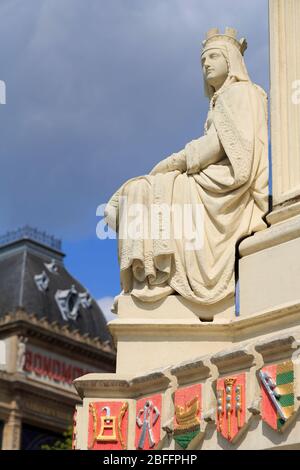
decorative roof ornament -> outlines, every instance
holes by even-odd
[[[81,300],[79,294],[74,285],[72,285],[70,289],[64,290],[58,290],[55,295],[55,299],[59,308],[60,312],[62,316],[65,321],[72,320],[76,320],[78,316],[79,309],[81,304]]]
[[[49,272],[56,274],[58,273],[58,266],[55,259],[53,258],[50,263],[44,263],[45,266]]]
[[[86,309],[90,308],[92,306],[92,302],[93,300],[89,292],[87,291],[83,293],[80,293],[79,295],[81,302],[81,306]]]
[[[210,47],[213,47],[214,43],[219,42],[227,42],[235,46],[240,52],[243,56],[247,48],[247,42],[245,38],[237,39],[237,32],[234,28],[226,27],[224,35],[220,33],[218,28],[213,28],[209,30],[206,34],[206,38],[203,42],[203,48],[206,49]]]
[[[43,292],[47,291],[49,284],[49,278],[44,270],[41,274],[38,274],[34,276],[34,280],[39,291]]]

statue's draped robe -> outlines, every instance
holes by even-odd
[[[149,175],[130,180],[121,187],[119,196],[127,197],[128,208],[132,204],[143,204],[149,208],[151,204],[191,204],[193,212],[198,210],[199,204],[203,204],[203,245],[201,249],[193,250],[186,250],[186,239],[175,239],[172,235],[168,240],[160,239],[119,239],[119,258],[121,273],[121,283],[124,291],[143,301],[155,301],[175,292],[194,302],[202,304],[212,304],[234,293],[235,285],[234,271],[236,243],[242,237],[266,227],[263,217],[268,209],[268,141],[266,96],[261,89],[248,80],[231,84],[214,97],[207,121],[207,129],[213,126],[227,156],[217,163],[209,165],[206,169],[200,170],[200,158],[197,140],[186,148],[187,172],[182,173],[177,170],[165,174]],[[174,215],[167,219],[160,218],[160,231],[164,231],[164,224],[170,220],[171,228],[174,228]],[[188,171],[198,171],[191,175]]]

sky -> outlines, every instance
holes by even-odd
[[[252,80],[269,91],[268,38],[268,0],[86,0],[0,0],[0,79],[6,83],[6,105],[0,105],[0,151],[1,165],[0,198],[1,202],[0,233],[28,224],[62,239],[67,269],[81,281],[107,312],[111,299],[120,291],[116,241],[96,239],[96,226],[100,218],[96,216],[97,205],[104,203],[124,181],[135,176],[148,173],[157,162],[184,147],[187,142],[202,135],[208,104],[204,96],[200,62],[201,44],[207,30],[213,27],[235,27],[248,42],[245,60]]]

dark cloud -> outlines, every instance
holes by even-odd
[[[201,134],[207,105],[203,95],[199,59],[201,42],[207,29],[214,27],[234,26],[248,39],[249,47],[246,58],[252,79],[264,87],[268,88],[268,31],[267,0],[240,2],[232,0],[60,0],[2,0],[0,4],[1,27],[0,34],[0,78],[7,83],[7,104],[0,107],[1,131],[0,137],[1,175],[0,193],[1,203],[0,232],[28,223],[71,239],[89,236],[94,233],[96,224],[95,216],[96,206],[105,201],[123,181],[133,176],[147,172],[159,160],[184,146],[187,141]]]

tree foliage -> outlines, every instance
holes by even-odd
[[[73,430],[71,426],[63,433],[63,437],[62,440],[59,440],[55,441],[53,445],[45,445],[41,446],[42,450],[72,450],[72,440]]]

